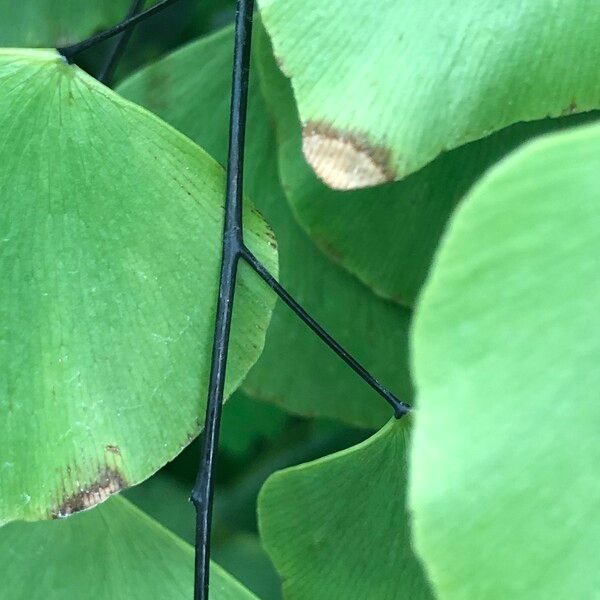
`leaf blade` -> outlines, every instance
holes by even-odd
[[[10,47],[19,46],[57,47],[79,41],[99,30],[117,22],[124,18],[129,7],[129,0],[94,0],[90,2],[82,2],[82,0],[30,0],[17,6],[8,2],[0,4],[0,45]]]
[[[261,14],[284,72],[291,78],[304,130],[304,153],[316,172],[331,188],[353,189],[401,179],[423,167],[442,152],[481,138],[515,122],[599,109],[600,91],[596,70],[600,49],[596,33],[600,25],[600,15],[593,1],[570,0],[553,7],[543,0],[505,5],[494,0],[462,2],[448,0],[441,4],[432,0],[415,4],[408,1],[379,3],[377,10],[360,2],[283,2],[279,0],[260,0]]]
[[[594,249],[600,239],[600,225],[597,214],[600,130],[596,124],[541,139],[524,147],[492,170],[474,189],[451,223],[420,301],[413,334],[414,370],[419,400],[411,462],[410,505],[413,513],[416,547],[426,564],[440,599],[454,599],[481,596],[488,598],[565,598],[593,596],[599,585],[593,550],[600,535],[596,509],[600,491],[594,474],[600,450],[597,441],[597,360],[600,350],[597,341],[600,262]],[[559,555],[561,568],[554,568]]]
[[[148,595],[171,599],[188,599],[193,592],[193,548],[167,530],[123,498],[115,497],[96,509],[61,521],[36,523],[12,523],[0,529],[0,553],[11,557],[1,568],[5,596],[7,600],[91,597],[108,600],[121,597],[140,598]],[[211,598],[222,600],[257,600],[255,596],[215,563],[211,567]],[[41,573],[41,578],[30,576],[36,572]]]
[[[0,520],[49,518],[92,506],[123,487],[143,480],[176,455],[198,433],[207,389],[212,330],[217,295],[224,172],[204,151],[148,112],[124,100],[76,68],[65,64],[54,51],[0,51],[0,84],[5,91],[0,99],[3,216],[0,222],[0,272],[6,291],[0,310],[2,380],[0,434],[5,441],[0,500]],[[246,270],[240,274],[226,393],[237,387],[260,353],[273,304],[258,279]],[[246,219],[247,241],[275,271],[274,237],[260,216],[249,210]]]
[[[411,397],[412,391],[408,369],[407,342],[410,312],[374,296],[366,287],[322,256],[294,221],[286,202],[277,171],[276,142],[262,94],[255,77],[251,82],[250,93],[245,178],[247,192],[276,230],[280,251],[280,281],[323,326],[380,379],[405,400]],[[269,329],[264,353],[244,382],[243,388],[251,397],[272,402],[298,414],[339,419],[358,426],[375,428],[383,424],[389,416],[388,406],[284,306],[280,302],[276,307]],[[119,86],[118,91],[151,109],[207,148],[220,160],[225,160],[228,118],[226,89],[229,84],[226,75],[231,59],[230,41],[232,33],[229,29],[193,43],[134,75]],[[253,33],[256,51],[261,37],[260,28]],[[202,118],[207,112],[214,116],[210,123]],[[197,99],[192,106],[184,100],[190,97]]]
[[[353,598],[401,598],[428,599],[432,597],[420,566],[411,549],[408,514],[405,507],[406,466],[405,461],[409,418],[391,421],[378,432],[361,444],[315,461],[277,472],[268,479],[260,492],[258,510],[261,539],[282,577],[285,597],[324,599],[335,597]]]

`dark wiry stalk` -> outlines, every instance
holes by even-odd
[[[215,457],[217,451],[223,399],[227,359],[237,268],[243,249],[242,205],[243,165],[252,23],[253,0],[238,0],[236,17],[229,139],[229,148],[221,270],[208,399],[199,470],[191,497],[196,509],[195,600],[208,600],[211,520],[214,489]]]
[[[300,319],[313,330],[316,335],[323,341],[365,381],[393,407],[395,418],[403,417],[410,410],[410,406],[400,401],[396,396],[383,386],[327,332],[321,327],[283,287],[245,246],[243,252],[243,257],[255,271],[277,294]]]
[[[105,62],[97,77],[98,80],[108,86],[111,81],[117,66],[123,55],[134,30],[134,25],[123,32],[114,44],[109,54],[106,58]],[[134,16],[139,12],[143,5],[145,0],[133,0],[127,15],[126,20]]]
[[[133,27],[140,22],[164,9],[178,1],[179,0],[162,0],[144,11],[128,18],[112,28],[97,34],[81,42],[68,46],[57,48],[58,52],[65,58],[68,63],[72,63],[76,55],[83,51],[117,35]]]
[[[214,491],[215,457],[217,451],[224,391],[226,367],[238,263],[242,257],[255,271],[302,320],[363,379],[391,405],[398,419],[411,409],[384,387],[304,310],[246,247],[243,240],[242,208],[243,165],[252,23],[253,0],[238,0],[236,24],[231,107],[229,151],[221,270],[211,368],[210,382],[199,470],[191,498],[197,512],[195,578],[195,600],[208,600],[211,522]],[[178,0],[163,0],[144,12],[135,14],[142,4],[142,0],[136,0],[133,4],[128,18],[117,26],[80,43],[58,50],[70,62],[80,52],[124,31],[131,30],[137,23]],[[100,78],[104,81],[108,80],[123,52],[129,36],[123,36],[113,50]]]
[[[227,358],[233,307],[237,269],[240,258],[245,259],[256,272],[305,323],[360,376],[391,405],[398,419],[411,409],[385,388],[314,320],[289,294],[245,246],[243,240],[242,207],[243,165],[251,39],[253,0],[238,0],[236,19],[227,180],[221,270],[208,397],[199,469],[191,497],[196,509],[197,521],[196,525],[195,600],[208,600],[211,524],[214,489],[215,460],[217,452],[223,401]]]

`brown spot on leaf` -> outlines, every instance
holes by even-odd
[[[106,451],[113,454],[120,456],[121,456],[121,454],[120,449],[118,445],[114,445],[110,444],[106,446]]]
[[[65,517],[77,512],[91,508],[107,499],[111,495],[127,487],[127,484],[121,473],[112,468],[106,468],[97,480],[86,486],[65,499],[61,503],[52,513],[52,518],[60,518]]]
[[[390,154],[388,149],[371,145],[365,138],[356,134],[336,130],[328,125],[322,123],[308,122],[303,128],[303,151],[306,158],[318,176],[331,188],[341,190],[347,190],[368,187],[395,180],[395,174],[391,166]]]
[[[276,238],[274,232],[269,228],[267,228],[266,232],[266,236],[268,239],[268,244],[276,251],[278,247]]]

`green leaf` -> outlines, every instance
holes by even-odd
[[[414,370],[419,402],[412,456],[410,501],[417,549],[425,562],[440,600],[477,599],[519,600],[593,598],[600,588],[597,552],[600,535],[599,423],[600,301],[600,124],[537,140],[495,167],[474,189],[451,222],[419,304],[414,330]]]
[[[485,136],[515,122],[585,111],[600,107],[600,81],[598,77],[600,14],[596,0],[567,0],[549,5],[547,0],[500,2],[493,0],[423,0],[389,0],[373,5],[357,0],[260,0],[261,14],[283,71],[291,78],[303,126],[303,150],[317,174],[331,187],[348,190],[405,178],[445,151]]]
[[[0,46],[30,46],[53,47],[70,44],[81,40],[94,33],[119,22],[126,16],[131,0],[28,0],[21,2],[6,0],[0,3]]]
[[[253,534],[238,534],[219,546],[213,547],[213,555],[216,560],[235,577],[258,595],[263,600],[281,600],[282,596],[279,577],[269,558],[260,543],[258,536]]]
[[[219,439],[220,450],[227,456],[239,461],[246,457],[258,448],[263,442],[267,443],[277,437],[282,431],[289,420],[289,415],[277,407],[253,399],[238,390],[223,409],[223,419]]]
[[[61,521],[33,523],[12,523],[0,529],[0,554],[3,558],[0,568],[4,600],[60,600],[80,598],[92,598],[99,600],[158,598],[166,600],[186,600],[193,595],[193,548],[178,538],[124,499],[115,496],[100,507]],[[256,597],[214,562],[211,566],[211,600],[256,600]]]
[[[435,250],[448,218],[455,206],[485,169],[524,141],[537,135],[599,117],[597,113],[518,124],[480,141],[469,144],[441,156],[420,171],[410,176],[404,181],[368,189],[342,192],[330,189],[319,180],[307,163],[302,152],[301,129],[290,84],[277,67],[268,40],[262,35],[257,41],[260,58],[259,66],[264,95],[276,121],[280,175],[288,200],[299,223],[324,253],[344,267],[380,295],[408,306],[412,305],[426,276]]]
[[[318,460],[277,472],[268,479],[261,491],[258,508],[261,539],[283,580],[284,595],[289,598],[328,600],[332,598],[360,599],[373,598],[382,599],[403,598],[419,600],[432,598],[420,566],[411,549],[408,515],[405,507],[406,485],[406,448],[408,441],[409,417],[400,421],[391,421],[379,432],[361,444]]]
[[[213,529],[226,536],[237,530],[255,531],[256,527],[256,502],[261,488],[266,480],[274,471],[322,457],[364,440],[369,433],[361,429],[348,428],[342,424],[314,419],[304,419],[298,422],[265,451],[251,464],[246,466],[243,471],[217,490],[213,515]]]
[[[196,465],[190,465],[189,476],[192,481],[183,481],[170,473],[167,465],[140,484],[124,490],[121,495],[150,517],[165,527],[178,537],[191,544],[195,544],[196,513],[194,505],[189,501],[193,484],[199,451],[193,454],[196,461]],[[192,447],[196,447],[195,443]]]
[[[281,264],[279,281],[350,351],[403,399],[410,399],[412,391],[408,372],[407,341],[410,312],[376,297],[368,289],[321,254],[300,229],[290,213],[277,173],[276,143],[268,114],[257,81],[252,80],[246,149],[246,190],[277,232]],[[284,305],[278,303],[269,328],[264,352],[244,383],[244,390],[253,397],[273,402],[296,413],[340,419],[359,426],[379,427],[390,415],[390,408],[336,356]],[[119,92],[152,110],[205,147],[220,160],[225,160],[226,155],[231,53],[231,28],[218,34],[191,44],[141,71],[127,80],[118,88]]]
[[[178,453],[199,432],[206,397],[218,281],[223,213],[224,171],[200,148],[146,111],[120,98],[77,68],[64,63],[54,51],[18,50],[0,52],[0,203],[0,278],[4,292],[0,306],[0,468],[0,521],[36,519],[68,514],[103,500],[110,493],[143,480]],[[249,268],[241,268],[228,372],[227,394],[239,384],[260,353],[274,301]],[[250,206],[245,221],[246,238],[272,270],[277,267],[269,228]]]

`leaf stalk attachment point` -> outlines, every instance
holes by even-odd
[[[113,27],[75,44],[57,48],[57,50],[65,59],[70,64],[72,64],[76,56],[80,53],[119,34],[132,28],[140,22],[157,13],[178,1],[179,0],[163,0],[143,11],[128,17],[125,20]]]
[[[244,153],[251,47],[253,0],[237,0],[229,134],[229,142],[221,268],[208,396],[199,467],[191,498],[196,510],[195,577],[194,600],[209,600],[210,542],[215,473],[225,384],[226,370],[233,311],[237,270],[240,259],[244,259],[257,274],[302,321],[392,407],[395,418],[401,418],[412,409],[381,384],[321,326],[288,292],[246,246],[243,239],[243,181]],[[133,0],[127,18],[116,26],[76,44],[57,49],[67,62],[72,63],[77,54],[116,35],[123,34],[109,54],[98,78],[105,85],[109,82],[124,51],[136,24],[172,4],[178,0],[165,0],[140,13],[144,0]]]
[[[412,407],[401,401],[378,381],[350,354],[310,315],[302,307],[268,271],[250,251],[247,247],[243,247],[243,257],[258,275],[276,292],[279,297],[307,326],[379,394],[388,402],[394,411],[395,418],[400,418],[409,412]]]
[[[195,578],[195,600],[208,600],[209,592],[210,540],[212,510],[214,491],[214,479],[224,392],[227,358],[231,326],[238,261],[243,254],[242,199],[243,183],[244,150],[251,44],[253,0],[238,0],[236,16],[230,118],[224,225],[220,281],[211,364],[211,369],[204,430],[202,438],[199,470],[191,495],[191,499],[196,509]]]
[[[277,281],[244,244],[242,217],[243,164],[251,46],[253,0],[238,0],[236,16],[229,138],[229,145],[220,284],[214,335],[208,398],[198,474],[191,495],[197,514],[196,535],[195,600],[208,600],[211,522],[214,491],[214,479],[224,392],[228,350],[232,319],[237,271],[240,258],[244,259],[253,269],[301,319],[361,377],[391,405],[397,419],[409,412],[410,407],[399,400],[385,388],[308,314]]]
[[[191,496],[197,514],[196,533],[195,586],[195,600],[208,600],[211,522],[214,491],[214,479],[224,392],[228,350],[232,319],[237,271],[240,258],[244,259],[253,269],[301,319],[361,377],[391,405],[396,418],[400,418],[410,410],[409,406],[399,400],[385,388],[308,314],[279,283],[245,245],[243,240],[242,203],[244,151],[251,45],[253,0],[238,0],[236,15],[226,191],[221,270],[211,365],[211,371],[204,429],[202,438],[199,470]]]

